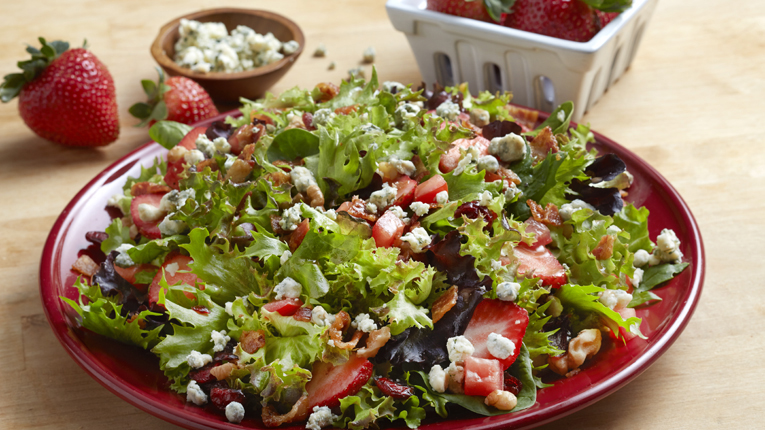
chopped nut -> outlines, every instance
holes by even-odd
[[[508,411],[513,409],[517,404],[517,399],[515,395],[507,391],[499,390],[495,390],[488,395],[485,400],[485,405],[492,406],[500,410]]]
[[[548,358],[548,363],[551,370],[560,375],[566,375],[571,370],[577,369],[583,364],[585,360],[597,354],[601,346],[601,332],[597,329],[587,329],[581,331],[576,337],[569,342],[568,350],[566,354],[561,356]]]
[[[309,205],[312,207],[323,207],[325,202],[323,194],[321,190],[318,185],[314,184],[310,185],[306,191],[308,198]]]
[[[539,132],[539,134],[528,144],[531,150],[531,154],[537,162],[545,158],[550,152],[555,153],[559,152],[557,141],[553,133],[551,128],[547,126]]]
[[[526,201],[531,211],[534,220],[549,226],[560,226],[564,224],[556,205],[552,203],[548,203],[544,209],[537,203],[530,199]]]
[[[228,363],[222,364],[214,367],[210,370],[210,374],[218,380],[222,380],[228,378],[231,374],[237,367],[234,363]]]

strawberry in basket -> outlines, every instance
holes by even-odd
[[[502,17],[502,25],[509,27],[563,39],[581,42],[589,41],[596,34],[622,11],[631,6],[632,0],[614,0],[610,1],[588,0],[516,0],[512,6],[512,11]]]

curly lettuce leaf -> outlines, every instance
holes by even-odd
[[[135,245],[134,241],[130,239],[129,227],[123,226],[121,218],[115,218],[106,229],[107,239],[102,242],[100,247],[102,252],[107,255],[123,244]]]
[[[425,410],[419,406],[421,402],[417,396],[411,396],[405,400],[398,400],[388,396],[384,396],[371,380],[369,383],[363,386],[359,392],[354,395],[348,396],[340,400],[340,408],[341,414],[333,424],[334,426],[356,430],[365,429],[374,426],[380,418],[384,418],[391,422],[403,420],[409,428],[416,429],[426,416]]]
[[[628,332],[631,331],[639,336],[643,337],[639,330],[641,319],[636,317],[632,317],[624,320],[620,314],[604,305],[600,302],[597,294],[606,289],[590,285],[579,285],[565,284],[556,291],[555,295],[562,303],[565,309],[573,309],[577,313],[586,317],[592,315],[600,316],[606,325],[615,333],[621,333],[617,328],[622,328]]]

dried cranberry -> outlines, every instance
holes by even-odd
[[[304,112],[302,118],[304,124],[307,130],[310,131],[316,130],[316,129],[313,125],[313,117],[312,113],[308,112]]]
[[[224,410],[229,403],[233,402],[237,402],[241,404],[245,403],[245,396],[242,391],[229,388],[212,388],[210,395],[212,404],[219,410]]]
[[[411,387],[399,384],[387,378],[381,377],[375,378],[375,383],[380,390],[386,395],[398,399],[402,399],[407,398],[415,394]]]
[[[94,244],[100,244],[107,239],[108,239],[108,234],[104,232],[98,231],[91,231],[86,233],[85,238],[90,242]]]
[[[491,140],[496,137],[502,137],[507,135],[511,133],[520,134],[522,130],[521,126],[514,122],[508,121],[495,121],[488,124],[482,128],[482,136],[488,140]]]
[[[455,217],[459,217],[464,214],[466,216],[471,219],[475,219],[482,216],[487,223],[487,228],[489,228],[497,218],[496,214],[485,206],[481,206],[476,200],[471,202],[467,202],[461,205],[455,212]]]
[[[211,363],[201,368],[194,370],[189,373],[189,377],[198,383],[203,384],[215,381],[217,379],[209,372],[215,365]]]
[[[307,307],[301,307],[301,308],[297,310],[293,317],[295,320],[305,322],[310,322],[312,318],[312,309]]]
[[[193,310],[199,314],[202,315],[208,315],[210,312],[211,311],[207,308],[203,306],[195,306],[191,308]]]
[[[504,391],[510,392],[516,396],[520,393],[523,385],[521,381],[515,377],[506,373],[504,376]]]

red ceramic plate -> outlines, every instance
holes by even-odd
[[[63,296],[75,299],[78,293],[73,285],[77,275],[69,269],[80,253],[86,252],[89,244],[85,239],[85,232],[93,230],[103,230],[111,220],[105,209],[108,198],[121,190],[127,176],[137,176],[141,165],[150,166],[156,156],[164,155],[166,150],[152,142],[130,153],[99,174],[82,189],[67,206],[54,225],[43,250],[40,277],[41,296],[46,314],[55,335],[75,361],[102,385],[123,399],[147,412],[173,423],[191,429],[263,428],[258,419],[246,420],[240,425],[228,423],[220,413],[187,404],[184,397],[169,390],[167,381],[159,370],[158,359],[150,353],[137,348],[126,346],[78,328],[76,313],[58,297]],[[620,388],[643,372],[669,348],[687,324],[700,297],[704,275],[704,252],[699,229],[688,207],[674,188],[655,170],[632,152],[596,132],[595,148],[603,152],[613,152],[622,158],[635,178],[627,200],[650,210],[649,228],[651,237],[655,238],[663,228],[673,228],[682,242],[681,248],[689,267],[667,285],[654,290],[664,301],[636,312],[644,320],[641,327],[648,339],[633,338],[624,347],[611,344],[597,355],[596,360],[574,377],[557,381],[554,386],[540,390],[535,406],[519,413],[488,417],[465,414],[453,416],[447,421],[428,421],[421,429],[470,429],[530,428],[562,417],[593,403]]]

